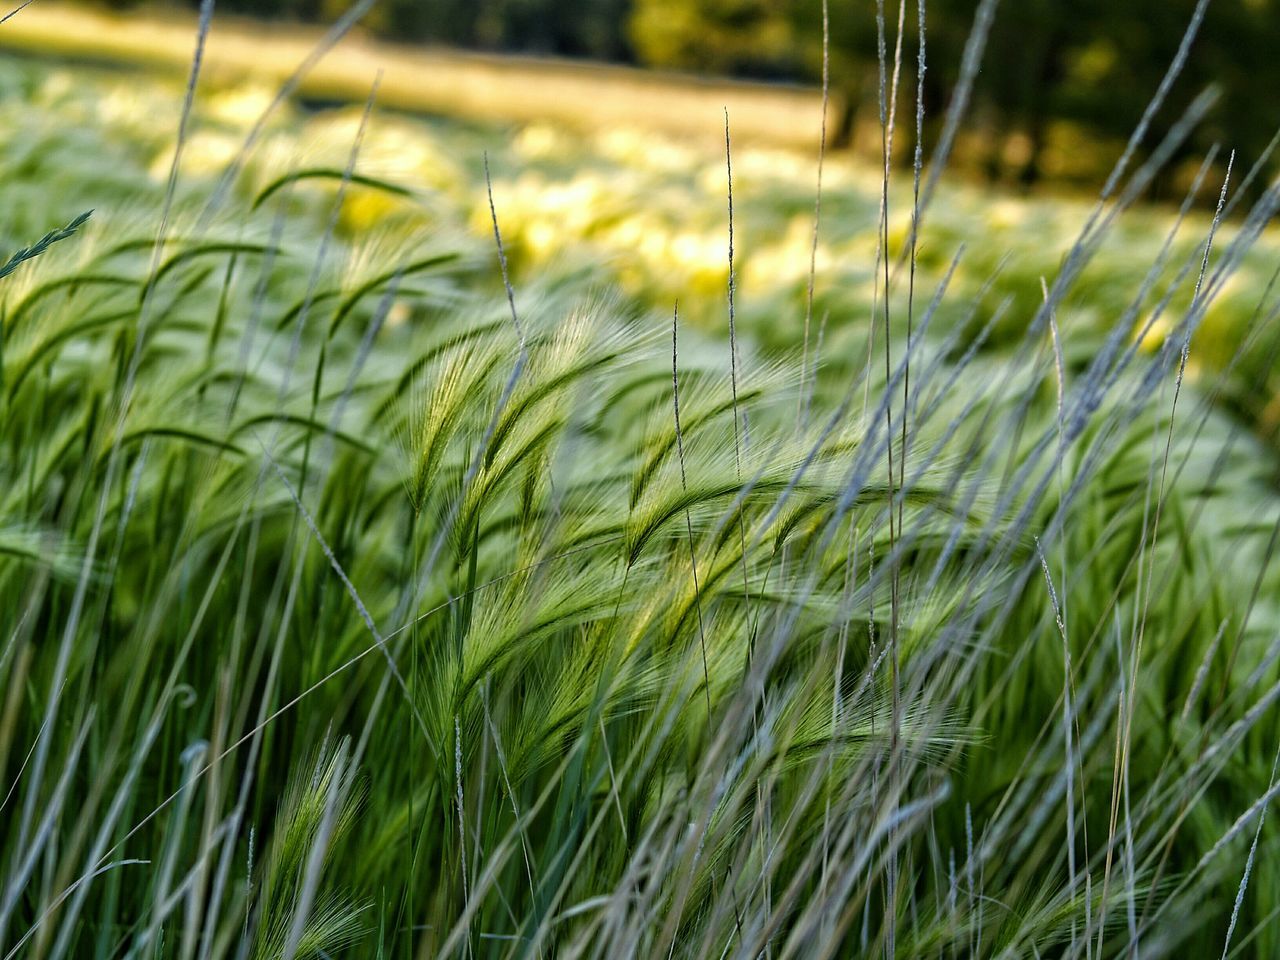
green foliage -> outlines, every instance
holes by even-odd
[[[80,215],[64,227],[51,231],[30,246],[21,249],[12,254],[7,262],[0,266],[0,280],[12,273],[23,263],[38,256],[55,243],[69,238],[91,217],[91,211]]]
[[[915,293],[908,355],[902,273],[872,338],[862,286],[836,294],[798,369],[803,316],[787,298],[742,307],[739,343],[690,326],[674,348],[668,303],[598,295],[609,270],[557,272],[522,250],[512,317],[491,263],[480,179],[430,192],[364,167],[380,145],[377,115],[345,184],[319,146],[297,167],[288,117],[212,210],[220,166],[182,173],[171,209],[153,155],[107,122],[4,145],[18,246],[92,204],[95,218],[0,283],[0,957],[563,956],[948,956],[1209,955],[1221,951],[1255,828],[1260,831],[1233,945],[1266,957],[1280,944],[1269,913],[1280,876],[1271,799],[1278,706],[1275,456],[1213,397],[1236,361],[1265,368],[1276,297],[1247,277],[1259,336],[1232,339],[1225,362],[1199,365],[1209,308],[1268,248],[1242,227],[1217,233],[1202,285],[1207,230],[1165,254],[1149,246],[1083,244],[1087,271],[1035,259],[990,296],[1003,250],[975,250],[968,282],[926,262]],[[111,96],[79,72],[51,111],[9,107],[23,115],[88,117]],[[926,222],[926,241],[943,247],[962,232],[955,209]],[[746,163],[740,218],[766,211]],[[597,230],[592,211],[560,208],[565,229]],[[198,118],[186,158],[201,162],[208,121]],[[1017,298],[1043,271],[1048,305]],[[700,315],[719,324],[720,286]],[[1077,302],[1100,316],[1068,323]],[[838,192],[828,216],[856,207]]]
[[[1186,33],[1196,4],[1143,0],[1058,2],[1054,0],[1022,0],[998,5],[975,88],[975,110],[990,123],[988,164],[999,169],[1008,134],[1017,133],[1024,143],[1014,150],[1013,174],[1026,182],[1045,175],[1061,177],[1064,161],[1048,158],[1053,127],[1088,131],[1096,138],[1124,140],[1159,86]],[[692,70],[821,80],[821,2],[810,0],[635,0],[629,25],[634,47],[642,63]],[[1212,85],[1222,93],[1216,109],[1188,144],[1184,154],[1201,153],[1215,142],[1226,142],[1252,160],[1265,150],[1280,122],[1273,100],[1261,93],[1280,83],[1273,52],[1280,43],[1280,17],[1273,0],[1214,0],[1195,34],[1192,52],[1156,124],[1167,130],[1201,90]],[[877,111],[877,29],[873,4],[849,7],[830,3],[831,82],[849,100],[850,122],[857,112],[873,121]],[[931,0],[926,4],[928,57],[925,97],[935,127],[950,99],[979,4],[974,0]],[[901,110],[914,100],[918,4],[885,2],[886,42],[892,59],[901,16],[903,53]],[[1071,141],[1083,148],[1077,132]]]

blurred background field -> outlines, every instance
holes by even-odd
[[[740,135],[749,140],[809,145],[820,130],[821,98],[817,91],[798,85],[765,84],[656,72],[603,63],[479,53],[430,45],[389,44],[355,28],[302,77],[296,93],[309,103],[364,101],[374,75],[380,75],[380,106],[478,121],[550,121],[587,130],[616,122],[675,132],[707,141],[723,109],[730,108],[739,119]],[[85,6],[43,2],[10,21],[0,33],[0,47],[14,52],[148,68],[182,78],[188,71],[195,20],[173,7],[129,14]],[[262,22],[220,13],[206,51],[205,79],[215,86],[248,82],[282,84],[322,41],[323,29],[289,22]]]
[[[590,125],[630,114],[660,128],[706,132],[706,107],[731,106],[741,132],[793,142],[816,137],[814,90],[822,76],[821,0],[386,0],[363,9],[351,37],[311,75],[307,90],[361,100],[371,63],[385,67],[387,103],[477,117],[576,119]],[[1045,182],[1092,190],[1100,183],[1177,51],[1196,2],[1026,0],[1000,5],[984,49],[969,116],[950,170],[986,182],[1028,186]],[[1196,93],[1211,85],[1221,94],[1218,103],[1152,187],[1155,198],[1177,198],[1209,145],[1221,141],[1254,158],[1264,149],[1279,119],[1272,91],[1280,86],[1280,14],[1273,0],[1222,0],[1207,6],[1194,50],[1155,121],[1167,127]],[[194,0],[121,0],[101,5],[57,5],[40,2],[6,25],[0,44],[26,49],[116,56],[183,67]],[[316,31],[350,12],[349,5],[331,0],[240,0],[218,5],[219,24],[211,40],[211,60],[232,71],[271,75],[304,53]],[[833,14],[830,21],[831,142],[874,160],[880,149],[874,4]],[[961,68],[978,5],[974,0],[935,0],[927,4],[929,61],[924,90],[928,130],[934,140]],[[914,9],[901,26],[906,51],[916,48]],[[769,80],[774,86],[734,90],[728,79]],[[890,34],[895,35],[896,5],[887,5]],[[777,84],[808,85],[810,91],[777,89]],[[610,70],[606,65],[641,67],[640,71]]]
[[[825,160],[822,229],[812,250],[821,108],[820,89],[727,82],[562,61],[478,56],[433,48],[387,47],[367,38],[344,41],[304,75],[298,97],[271,111],[263,140],[250,151],[236,188],[247,198],[297,167],[341,171],[375,78],[380,106],[358,158],[358,173],[394,184],[402,193],[354,183],[347,191],[341,223],[354,235],[416,223],[425,230],[445,223],[483,250],[491,236],[482,157],[490,156],[495,197],[514,266],[522,280],[585,277],[599,289],[617,288],[639,308],[663,311],[683,297],[688,320],[708,332],[723,328],[728,273],[723,125],[726,108],[734,141],[739,312],[748,348],[767,353],[796,348],[802,338],[811,256],[815,273],[813,322],[825,327],[831,364],[858,355],[875,302],[881,171],[857,150],[833,148]],[[56,216],[70,216],[78,205],[133,204],[129,191],[101,190],[141,176],[140,191],[167,175],[194,23],[177,11],[115,13],[49,4],[26,9],[0,30],[0,46],[14,51],[4,69],[5,105],[28,166],[12,169],[43,197],[50,178],[63,183]],[[961,174],[947,174],[932,205],[917,267],[929,290],[960,256],[936,322],[941,330],[1002,315],[986,349],[1016,342],[1094,206],[1090,196],[1064,180],[1038,181],[1036,188],[977,180],[961,160]],[[183,159],[183,190],[209,189],[233,159],[283,83],[322,34],[277,23],[264,30],[234,19],[213,29],[196,123]],[[1280,427],[1275,332],[1251,328],[1280,249],[1274,226],[1254,244],[1241,268],[1209,306],[1192,355],[1191,374],[1232,370],[1217,396],[1263,436],[1274,440]],[[1135,281],[1162,249],[1187,183],[1161,201],[1158,181],[1153,199],[1124,215],[1059,309],[1067,349],[1083,362],[1130,303]],[[1216,190],[1203,184],[1133,325],[1136,336],[1207,228]],[[910,175],[893,177],[889,198],[889,244],[901,249],[911,225]],[[293,197],[299,211],[322,209],[338,188],[331,178],[299,183]],[[98,136],[128,160],[104,169],[76,141]],[[3,231],[11,246],[39,226],[11,215]],[[1185,275],[1169,293],[1172,313],[1190,302],[1191,287]],[[1225,147],[1200,174],[1207,185],[1225,173]],[[1083,152],[1110,163],[1113,151],[1086,136]],[[1161,343],[1162,321],[1146,332],[1150,346]],[[1231,362],[1252,330],[1248,351]],[[893,297],[906,297],[895,273]]]

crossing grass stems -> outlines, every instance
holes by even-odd
[[[125,198],[134,216],[84,215],[16,252],[0,270],[3,354],[0,387],[0,957],[666,956],[1270,956],[1276,951],[1275,752],[1280,675],[1273,553],[1280,522],[1274,456],[1215,401],[1223,382],[1190,377],[1197,329],[1280,204],[1274,183],[1246,208],[1224,181],[1216,217],[1169,287],[1156,294],[1211,155],[1161,249],[1100,337],[1072,341],[1056,320],[1087,263],[1204,110],[1198,100],[1138,167],[1130,169],[1193,41],[1203,9],[1098,205],[1014,346],[995,349],[942,308],[963,250],[927,300],[914,272],[940,170],[965,111],[995,2],[982,3],[940,145],[923,161],[924,3],[919,3],[911,227],[901,250],[888,230],[892,139],[906,22],[903,1],[895,25],[879,13],[885,152],[874,335],[858,357],[810,345],[814,257],[803,314],[775,318],[797,330],[798,355],[765,356],[737,326],[731,263],[728,337],[678,336],[678,318],[591,288],[508,272],[500,196],[485,170],[494,244],[406,219],[369,236],[337,228],[348,188],[382,191],[412,205],[413,191],[360,170],[358,137],[345,170],[308,166],[266,177],[250,162],[258,127],[219,181],[182,182],[177,156],[197,113],[197,52],[170,180]],[[1280,313],[1269,286],[1235,362],[1247,364]],[[1136,348],[1137,318],[1165,320],[1161,349]],[[68,187],[78,201],[110,188],[90,174]],[[319,186],[327,208],[308,211],[294,192]],[[1234,214],[1240,227],[1215,243],[1217,225]]]

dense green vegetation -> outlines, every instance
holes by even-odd
[[[734,152],[734,271],[729,271],[726,159],[618,131],[572,142],[547,129],[473,130],[350,111],[303,118],[252,90],[201,91],[185,124],[180,92],[135,77],[3,63],[5,241],[22,253],[0,284],[0,956],[1115,956],[1275,955],[1279,833],[1263,815],[1276,787],[1278,713],[1275,406],[1274,188],[1249,209],[1240,166],[1224,196],[1229,223],[1123,208],[1142,195],[1149,171],[1128,169],[1112,203],[1016,202],[940,187],[914,233],[910,181],[893,186],[882,234],[878,179],[836,163],[827,167],[812,310],[808,294],[815,158]],[[499,260],[481,156],[487,148],[505,259]]]

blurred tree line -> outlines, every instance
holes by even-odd
[[[1071,142],[1051,150],[1054,132],[1076,128],[1088,138],[1120,138],[1130,133],[1175,55],[1197,0],[1005,0],[999,5],[975,91],[973,114],[987,141],[981,163],[990,175],[1029,183],[1056,172]],[[821,76],[821,0],[381,0],[363,25],[374,33],[402,41],[429,41],[482,50],[580,57],[760,79],[814,81]],[[1186,148],[1198,152],[1217,140],[1251,160],[1265,148],[1280,119],[1280,0],[1212,0],[1188,62],[1159,120],[1166,128],[1197,93],[1213,83],[1222,94],[1212,119]],[[875,0],[830,4],[831,77],[844,109],[835,122],[836,143],[853,139],[859,123],[875,122],[877,111]],[[927,0],[926,109],[938,123],[950,97],[979,0]],[[220,9],[313,22],[331,20],[347,8],[348,0],[219,0]],[[908,0],[905,12],[903,85],[905,106],[913,98],[917,0]],[[891,52],[899,4],[884,0]]]
[[[1098,139],[1125,138],[1133,130],[1175,56],[1196,7],[1196,0],[1004,0],[998,6],[974,92],[973,116],[985,134],[985,157],[976,158],[991,176],[1029,183],[1072,167],[1072,159],[1061,156]],[[627,37],[639,62],[697,71],[813,80],[821,76],[821,0],[634,0]],[[1213,84],[1221,95],[1210,121],[1197,131],[1182,153],[1200,153],[1216,141],[1252,160],[1265,150],[1280,123],[1280,0],[1212,0],[1187,62],[1156,122],[1166,130],[1201,91]],[[837,124],[836,140],[850,140],[860,119],[878,124],[877,31],[874,0],[854,4],[830,2],[830,62],[832,82],[844,100],[844,115]],[[927,0],[925,103],[936,127],[949,103],[979,0]],[[904,21],[902,109],[911,115],[915,80],[917,1],[907,0]],[[892,57],[899,4],[884,0],[887,42]],[[1077,131],[1077,137],[1050,143],[1055,131]]]

